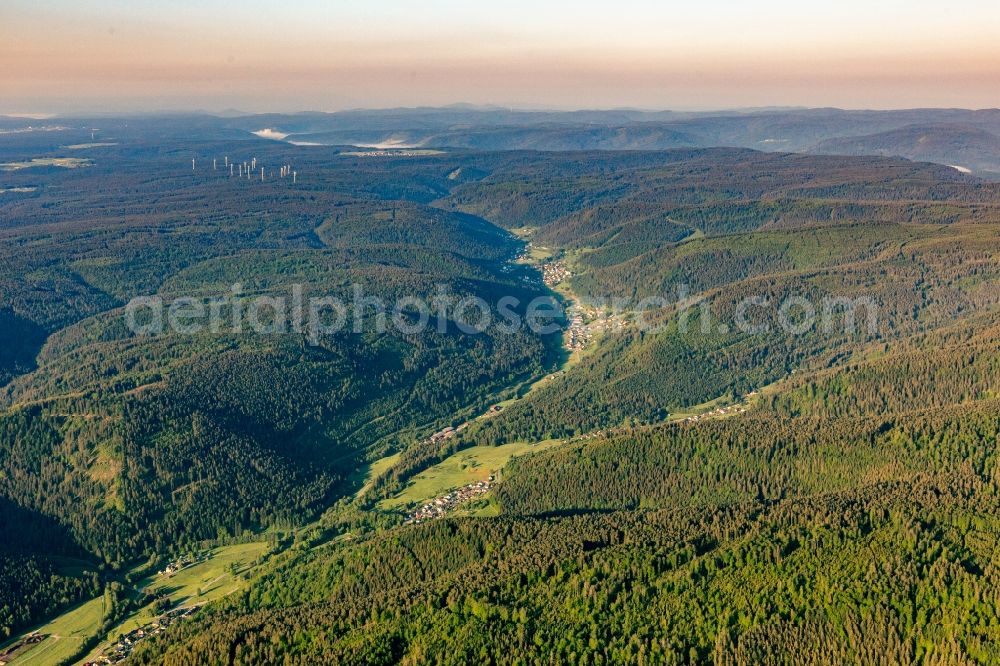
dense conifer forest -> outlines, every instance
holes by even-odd
[[[82,165],[0,169],[0,528],[0,644],[90,599],[111,595],[105,633],[146,599],[136,580],[186,552],[258,540],[269,553],[239,577],[240,587],[135,648],[128,663],[449,664],[791,663],[986,664],[1000,661],[1000,187],[945,166],[893,158],[808,155],[722,148],[651,151],[365,151],[177,131],[174,119],[109,129],[109,144],[72,150]],[[456,310],[433,316],[421,331],[377,326],[377,312],[318,339],[273,315],[271,329],[138,332],[125,324],[132,298],[226,300],[223,318],[251,299],[292,299],[294,290],[351,303],[359,289],[371,300],[482,298],[496,320],[506,296],[521,317],[535,298],[568,306],[549,329],[462,331]],[[489,471],[489,493],[441,519],[413,520],[415,482],[462,453],[516,445],[528,451]],[[0,163],[59,157],[90,136],[82,129],[2,136]],[[820,311],[793,334],[777,325],[778,303],[804,298]],[[231,177],[222,160],[264,164],[266,179]],[[579,306],[589,330],[585,345],[569,345]],[[294,163],[296,183],[271,171]]]

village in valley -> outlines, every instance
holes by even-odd
[[[177,623],[189,620],[209,603],[243,589],[251,571],[265,562],[279,547],[274,539],[261,539],[196,549],[155,562],[146,562],[129,571],[118,572],[110,583],[119,591],[85,600],[0,648],[0,665],[63,663],[70,664],[115,664],[126,662],[140,644],[163,633]]]
[[[84,666],[97,666],[120,663],[129,657],[137,644],[144,640],[161,633],[174,623],[189,617],[200,609],[200,604],[171,610],[165,613],[151,623],[135,629],[118,637],[117,641],[108,647],[103,653],[93,660],[84,662]]]
[[[551,289],[555,287],[571,275],[564,262],[560,260],[544,262],[540,267],[543,283]]]
[[[625,326],[625,318],[622,313],[579,301],[564,283],[572,274],[566,267],[564,259],[544,261],[539,267],[544,285],[550,289],[563,285],[563,292],[567,294],[569,299],[566,303],[568,324],[564,337],[566,350],[570,352],[582,351],[593,341],[596,335],[612,330],[622,330]]]
[[[490,490],[496,478],[491,474],[487,480],[468,484],[462,487],[435,498],[407,516],[404,524],[419,523],[431,519],[443,517],[459,505],[484,494]]]
[[[569,323],[565,337],[565,348],[571,352],[581,351],[589,345],[596,335],[610,331],[624,329],[626,322],[623,314],[606,311],[594,306],[580,305],[573,303],[568,309]]]
[[[707,412],[695,415],[687,416],[682,420],[686,423],[692,423],[707,419],[736,414],[746,412],[748,408],[745,404],[739,403],[723,407],[719,407]]]
[[[151,622],[135,628],[119,636],[95,658],[85,662],[84,666],[120,663],[129,657],[139,642],[161,633],[174,623],[189,617],[201,608],[201,603],[187,606],[179,606],[165,611]],[[209,562],[212,556],[211,550],[185,554],[167,563],[163,569],[157,572],[157,580],[170,579],[181,572],[197,565]],[[170,601],[165,597],[161,597],[157,603],[169,607]]]

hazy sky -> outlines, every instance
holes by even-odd
[[[635,107],[688,109],[774,105],[794,105],[884,108],[922,106],[1000,107],[1000,3],[996,0],[839,0],[820,3],[810,0],[732,0],[575,2],[451,0],[284,0],[0,0],[0,112],[187,108],[295,111],[465,102],[555,108]]]

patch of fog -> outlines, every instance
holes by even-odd
[[[352,144],[359,148],[363,148],[379,150],[406,149],[410,149],[419,147],[419,144],[408,143],[400,141],[395,141],[392,140],[384,142],[376,143],[371,143],[361,144],[363,143]]]
[[[972,170],[966,167],[961,166],[957,165],[947,165],[950,167],[964,174],[972,174]]]
[[[48,113],[16,112],[7,112],[0,115],[10,118],[15,118],[37,120],[44,120],[54,118],[56,114]]]
[[[358,148],[366,148],[379,150],[396,149],[408,149],[420,147],[421,143],[413,143],[403,136],[395,135],[389,137],[382,141],[374,143],[351,143]]]
[[[287,133],[280,132],[270,128],[266,128],[252,132],[252,133],[261,138],[277,140],[283,140],[290,135]]]
[[[415,149],[395,148],[393,149],[375,149],[363,151],[352,151],[340,153],[343,156],[370,157],[407,157],[437,155],[445,154],[444,151],[429,149]]]
[[[296,146],[319,146],[328,145],[322,143],[303,141],[289,141],[290,144]]]

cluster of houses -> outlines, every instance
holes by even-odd
[[[84,666],[100,666],[108,664],[117,664],[127,659],[135,648],[136,644],[147,638],[161,633],[174,622],[187,618],[198,610],[202,606],[197,605],[188,607],[171,610],[158,618],[151,624],[135,629],[124,635],[120,636],[117,642],[112,645],[93,661],[85,662]]]
[[[453,437],[463,430],[468,427],[468,423],[463,423],[456,427],[452,427],[450,426],[440,431],[433,434],[429,437],[428,441],[432,443],[438,443],[444,441]]]
[[[577,351],[583,349],[591,339],[592,332],[590,328],[585,325],[582,313],[577,312],[571,317],[569,327],[567,331],[566,346],[569,351]]]
[[[550,288],[554,287],[568,277],[570,273],[565,267],[564,263],[560,261],[552,261],[541,264],[541,268],[543,283]]]
[[[207,561],[210,557],[210,551],[205,551],[197,554],[193,553],[184,555],[177,559],[168,563],[164,569],[157,573],[161,576],[172,576],[181,570],[200,562]]]
[[[696,415],[689,416],[684,419],[684,422],[697,422],[706,419],[725,415],[745,412],[748,408],[742,404],[736,404],[725,407],[720,407],[708,412]]]
[[[705,419],[714,417],[746,412],[748,408],[746,401],[728,406],[716,408],[716,409],[702,414],[685,417],[684,422],[696,422]],[[750,400],[758,394],[758,391],[753,391],[745,395],[745,400]]]
[[[575,351],[583,349],[592,339],[595,333],[615,329],[622,329],[625,325],[625,320],[617,315],[613,314],[608,314],[591,307],[572,306],[571,314],[565,342],[566,350]]]
[[[429,436],[424,443],[439,443],[452,438],[469,427],[470,422],[464,422],[456,427],[449,426]],[[486,417],[494,415],[502,411],[503,405],[493,405],[480,417]]]
[[[436,498],[422,506],[408,516],[404,524],[417,523],[436,518],[440,518],[460,504],[489,491],[494,481],[494,476],[490,475],[488,480],[468,484],[458,489]]]

